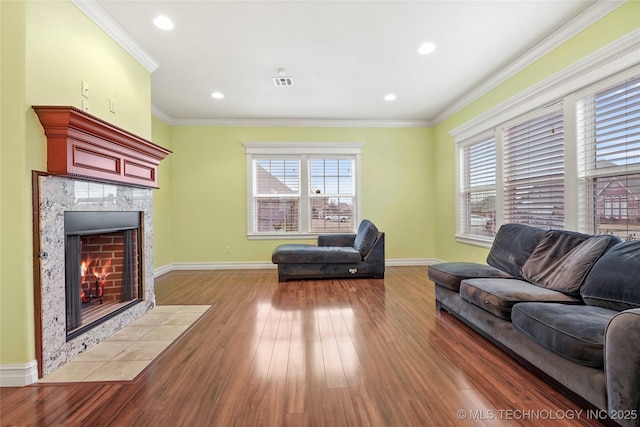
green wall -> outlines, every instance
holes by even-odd
[[[171,154],[160,163],[158,170],[158,183],[159,189],[153,191],[153,209],[154,213],[153,217],[154,225],[154,268],[157,269],[171,264],[173,259],[173,252],[172,231],[173,227],[172,210],[172,164],[174,156]],[[171,128],[166,124],[155,117],[152,117],[152,138],[153,142],[167,149],[172,150],[171,135]]]
[[[173,263],[204,262],[270,262],[271,252],[282,240],[247,240],[247,203],[246,158],[243,142],[364,142],[361,160],[362,196],[362,214],[386,233],[386,256],[391,259],[428,258],[434,254],[432,190],[431,186],[433,137],[431,129],[417,128],[309,128],[287,127],[171,127],[172,155],[172,187]],[[231,254],[224,253],[227,246],[232,248]]]
[[[599,21],[512,77],[493,90],[478,99],[434,128],[436,145],[434,154],[435,158],[433,179],[436,191],[435,197],[438,202],[435,208],[436,226],[434,231],[436,244],[435,253],[437,258],[446,261],[483,261],[486,257],[488,250],[477,246],[457,243],[455,239],[455,151],[454,140],[448,132],[486,111],[509,99],[528,88],[634,30],[640,29],[640,1],[634,0],[627,2]]]
[[[35,360],[35,332],[33,291],[32,170],[46,171],[46,138],[31,105],[69,105],[82,108],[81,81],[86,80],[90,85],[90,113],[145,138],[151,138],[150,73],[99,28],[69,1],[0,1],[2,72],[0,78],[1,87],[0,194],[2,199],[0,253],[0,364],[22,364]],[[109,112],[108,98],[117,98],[118,109],[116,115]]]

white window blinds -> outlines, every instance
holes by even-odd
[[[465,146],[462,150],[462,169],[463,173],[462,184],[462,202],[460,212],[461,229],[463,234],[491,237],[495,237],[496,209],[495,201],[496,193],[496,145],[494,136]]]
[[[628,240],[640,238],[640,79],[636,78],[621,84],[594,93],[580,99],[577,106],[578,137],[581,159],[581,175],[584,179],[585,185],[584,198],[585,210],[589,215],[584,219],[593,233],[611,233]]]
[[[564,119],[561,111],[556,111],[509,127],[504,130],[504,222],[527,224],[546,229],[564,229]]]
[[[299,212],[300,200],[300,163],[299,159],[273,158],[262,158],[253,160],[253,195],[253,214],[255,230],[259,232],[295,232],[299,230],[300,218]]]

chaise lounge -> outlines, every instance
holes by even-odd
[[[278,265],[278,282],[284,282],[288,280],[351,277],[371,277],[383,279],[385,267],[384,236],[371,221],[365,219],[360,223],[357,234],[331,234],[318,236],[317,245],[305,244],[286,244],[276,247],[272,254],[272,262]]]

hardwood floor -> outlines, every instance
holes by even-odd
[[[599,426],[598,421],[578,417],[580,408],[447,313],[435,312],[433,286],[426,278],[426,267],[388,267],[385,280],[363,279],[278,282],[275,270],[172,272],[156,280],[157,304],[215,304],[181,340],[132,382],[47,385],[0,389],[0,422],[2,426],[22,425],[155,426],[457,426],[496,425]]]

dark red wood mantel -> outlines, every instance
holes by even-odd
[[[68,106],[32,106],[43,126],[47,141],[47,172],[53,174],[80,176],[141,186],[157,188],[157,166],[171,151],[108,123],[77,108]]]

